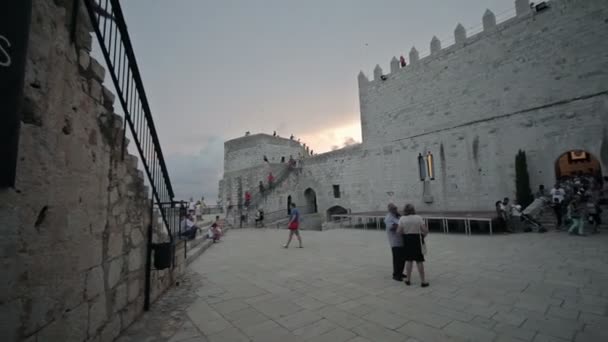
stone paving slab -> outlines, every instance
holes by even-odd
[[[120,337],[118,341],[182,342],[199,341],[301,341],[358,342],[409,341],[608,341],[608,233],[576,238],[561,233],[472,236],[432,234],[429,238],[429,253],[425,266],[431,287],[421,289],[415,270],[411,287],[392,280],[390,251],[384,232],[340,229],[321,232],[303,231],[304,249],[282,249],[286,231],[269,229],[232,230],[222,243],[212,247],[192,263],[180,286],[172,288]]]

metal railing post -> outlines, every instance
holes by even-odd
[[[148,311],[150,307],[150,293],[151,287],[152,249],[152,240],[154,219],[153,210],[153,201],[151,201],[150,206],[150,222],[148,226],[147,237],[146,263],[145,278],[144,304],[144,310]]]

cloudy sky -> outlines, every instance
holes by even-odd
[[[207,204],[214,204],[217,197],[217,185],[223,169],[223,141],[243,135],[245,131],[271,133],[275,129],[282,137],[294,134],[320,153],[349,142],[361,140],[357,80],[357,74],[361,69],[369,76],[377,63],[387,72],[391,56],[405,55],[414,44],[423,55],[427,52],[432,35],[437,35],[445,46],[452,40],[454,27],[460,22],[472,32],[481,25],[482,14],[489,7],[500,19],[513,14],[514,0],[213,0],[130,0],[121,2],[170,174],[178,199],[205,196]]]

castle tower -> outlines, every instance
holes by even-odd
[[[435,36],[434,35],[430,43],[430,49],[431,55],[433,55],[437,53],[441,50],[441,43],[439,39]]]
[[[415,47],[412,47],[409,53],[409,60],[411,65],[416,64],[419,60],[419,53],[416,49]]]
[[[466,30],[463,25],[459,23],[455,29],[454,33],[455,41],[456,44],[463,44],[466,40]]]
[[[391,73],[394,73],[398,71],[400,67],[399,66],[399,62],[398,60],[394,55],[390,62],[390,69]]]
[[[380,80],[383,72],[380,66],[377,64],[373,71],[374,73],[374,80],[376,81]]]
[[[358,75],[358,82],[359,88],[360,90],[365,87],[369,83],[369,79],[367,77],[363,72],[364,71],[360,71],[360,72]]]
[[[484,14],[482,19],[483,25],[483,30],[486,31],[493,29],[496,25],[496,18],[493,12],[488,9],[487,9]]]

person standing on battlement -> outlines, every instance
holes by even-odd
[[[402,68],[406,67],[406,62],[404,57],[402,56],[400,56],[400,65]]]

